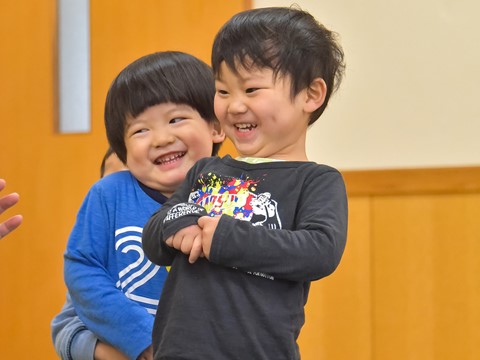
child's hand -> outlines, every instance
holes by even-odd
[[[211,246],[213,235],[216,229],[218,223],[220,219],[220,216],[213,217],[207,216],[201,216],[198,221],[198,225],[202,231],[201,239],[202,243],[202,248],[204,256],[209,260],[210,254]]]
[[[189,262],[194,263],[199,257],[203,257],[202,246],[202,232],[201,228],[197,225],[192,225],[182,229],[166,240],[166,244],[180,251],[186,255],[189,255]]]

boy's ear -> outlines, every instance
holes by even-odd
[[[306,90],[306,100],[304,106],[304,110],[309,113],[313,112],[323,105],[326,96],[327,88],[325,81],[321,78],[315,78],[310,84]]]
[[[219,122],[216,120],[213,125],[212,128],[212,137],[213,143],[222,143],[225,139],[225,134]]]

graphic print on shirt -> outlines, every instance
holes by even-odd
[[[250,204],[252,208],[253,215],[251,221],[254,226],[265,226],[271,229],[281,229],[281,223],[278,215],[277,202],[271,199],[271,194],[267,192],[260,194],[256,196],[251,200]]]
[[[224,214],[240,220],[249,221],[255,226],[264,226],[270,229],[281,229],[281,223],[278,213],[278,202],[271,198],[271,194],[267,192],[256,194],[257,187],[261,180],[245,179],[226,177],[210,173],[206,175],[201,174],[195,185],[189,197],[189,202],[200,205],[206,209],[207,213],[211,216],[216,216]]]
[[[148,260],[144,254],[141,244],[142,228],[134,226],[128,226],[115,231],[115,249],[117,252],[116,256],[121,258],[121,263],[127,263],[129,264],[118,272],[119,279],[116,284],[117,288],[120,288],[128,298],[140,304],[150,313],[155,315],[158,304],[158,298],[149,297],[142,294],[141,287],[154,277],[161,268]]]

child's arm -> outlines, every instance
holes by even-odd
[[[191,263],[195,262],[202,254],[201,243],[201,230],[197,224],[197,220],[202,216],[207,214],[205,209],[198,205],[187,203],[174,203],[179,195],[177,191],[172,198],[156,213],[152,216],[143,229],[142,240],[143,249],[145,253],[150,260],[158,265],[171,265],[172,259],[175,255],[175,250],[182,252],[186,255],[190,255],[193,245],[195,244],[194,252],[190,258]]]
[[[63,359],[93,359],[94,355],[95,345],[98,339],[93,333],[86,328],[85,324],[81,321],[76,313],[69,294],[67,292],[67,298],[65,303],[61,310],[51,322],[51,333],[54,347],[58,355]]]
[[[147,348],[151,345],[151,331],[153,327],[153,317],[144,307],[128,298],[116,285],[116,281],[107,268],[108,256],[112,256],[111,241],[113,234],[111,227],[112,220],[108,215],[106,204],[102,191],[98,187],[94,187],[89,193],[81,207],[67,246],[64,269],[65,281],[71,295],[76,312],[87,328],[107,343],[111,344],[129,357],[135,359]]]
[[[188,198],[190,194],[191,185],[196,177],[196,169],[202,166],[203,161],[199,160],[187,174],[186,178],[170,199],[155,213],[153,214],[144,227],[142,237],[142,244],[144,252],[150,261],[158,265],[166,266],[171,265],[175,256],[180,252],[190,255],[193,244],[194,246],[193,238],[199,235],[200,231],[197,225],[198,218],[207,214],[205,209],[199,205],[188,203]],[[201,249],[197,238],[195,245],[194,252],[190,258],[190,262],[195,262],[202,254]],[[185,236],[188,240],[182,245]]]
[[[237,220],[225,215],[220,218],[212,239],[210,251],[203,249],[206,257],[216,264],[264,274],[280,279],[299,281],[310,281],[324,277],[332,273],[339,263],[346,243],[347,221],[347,206],[346,193],[343,180],[338,172],[332,171],[315,176],[312,181],[305,186],[295,209],[295,213],[291,229],[271,229],[261,226],[253,226],[250,222]],[[202,218],[198,224],[202,225]]]
[[[67,292],[67,299],[61,311],[51,322],[51,333],[55,350],[61,359],[65,359],[80,360],[85,359],[104,360],[129,360],[126,356],[118,350],[111,346],[100,341],[91,331],[86,328],[85,324],[81,321],[76,313],[69,294]]]

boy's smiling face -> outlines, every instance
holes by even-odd
[[[261,69],[255,68],[247,69],[239,67],[237,73],[233,72],[224,62],[220,66],[220,70],[216,81],[215,112],[227,136],[234,144],[240,156],[271,158],[283,160],[294,160],[303,161],[307,160],[305,145],[308,120],[310,114],[305,104],[308,99],[307,90],[303,90],[292,99],[291,94],[290,78],[282,76],[274,78],[272,69],[266,68]]]
[[[168,103],[162,103],[148,108],[135,118],[128,120],[125,135],[125,143],[127,151],[127,166],[134,176],[143,184],[160,192],[167,197],[171,196],[184,179],[189,169],[201,158],[211,156],[213,143],[223,142],[224,134],[216,129],[214,125],[204,120],[196,110],[187,105]]]

